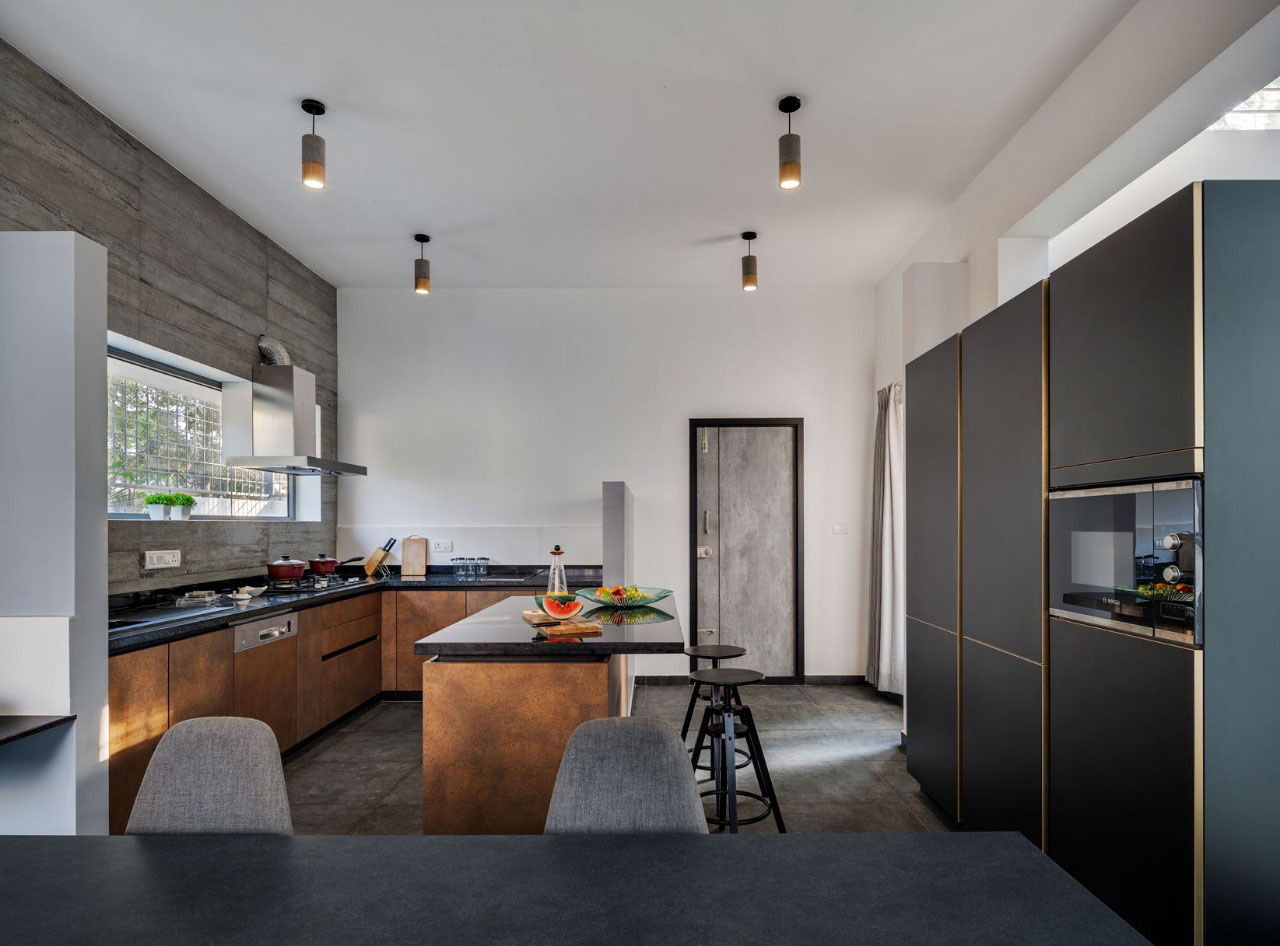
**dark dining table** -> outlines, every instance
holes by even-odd
[[[281,836],[0,837],[0,941],[9,944],[357,944],[361,943],[532,944],[726,943],[735,946],[832,943],[1138,944],[1146,941],[1022,836],[1002,833],[683,836],[596,835],[586,836],[285,837]]]

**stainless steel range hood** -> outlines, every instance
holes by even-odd
[[[223,462],[231,466],[295,475],[367,475],[366,467],[319,456],[314,374],[293,365],[262,364],[255,367],[252,382],[224,383],[222,395],[223,441]]]

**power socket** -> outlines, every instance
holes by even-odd
[[[181,566],[181,550],[146,550],[145,555],[144,569],[158,569],[175,568]]]
[[[432,553],[448,553],[453,551],[453,544],[452,540],[432,540],[431,549]]]

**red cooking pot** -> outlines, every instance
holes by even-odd
[[[333,574],[338,566],[354,563],[362,560],[362,556],[357,556],[340,562],[324,554],[309,560],[308,566],[315,575],[328,575]]]
[[[300,560],[293,559],[288,556],[282,556],[280,559],[267,565],[268,574],[271,580],[297,580],[302,578],[307,564]]]

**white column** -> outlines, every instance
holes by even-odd
[[[0,833],[105,833],[107,829],[107,684],[106,359],[107,250],[76,233],[0,232],[0,440],[8,454],[0,469],[0,532],[10,555],[0,575],[0,713],[77,716],[76,724],[0,748]]]

